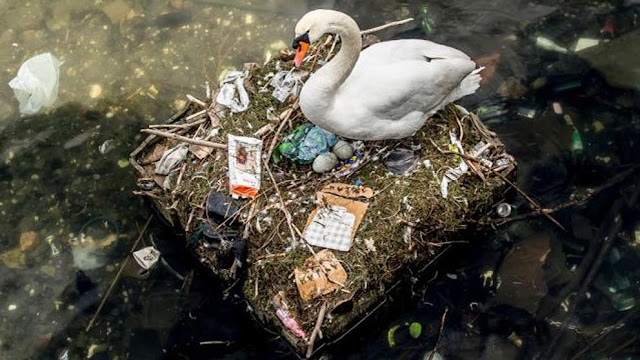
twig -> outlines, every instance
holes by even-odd
[[[540,211],[541,214],[545,216],[553,223],[566,233],[566,228],[550,215],[547,209],[543,208],[538,202],[533,199],[520,188],[499,172],[499,171],[490,168],[489,171],[497,176],[515,190],[528,202],[532,209]],[[441,149],[431,140],[432,143],[440,153],[459,156],[467,160],[475,162],[481,164],[480,160],[475,157],[469,155],[456,152],[449,151],[445,151]]]
[[[366,35],[380,31],[388,28],[405,24],[410,22],[414,20],[413,18],[408,18],[406,19],[389,23],[376,27],[367,30],[361,31],[361,35]]]
[[[202,341],[198,344],[203,345],[221,345],[230,346],[231,342],[232,341],[226,340],[227,341],[215,340],[211,340],[209,341]]]
[[[225,144],[218,143],[202,140],[193,139],[183,136],[171,133],[150,129],[142,129],[141,132],[160,136],[165,137],[171,139],[177,140],[196,145],[220,149],[227,149],[227,145]]]
[[[313,353],[313,349],[315,341],[324,320],[325,314],[327,307],[326,300],[322,305],[319,311],[316,323],[312,333],[309,340],[307,349],[306,358],[310,358]]]
[[[192,282],[195,274],[195,270],[192,269],[183,279],[183,283],[179,291],[182,296],[184,296],[188,295],[191,289]]]
[[[610,209],[608,217],[604,222],[597,237],[602,244],[597,251],[597,257],[595,247],[597,241],[591,241],[590,249],[581,265],[576,272],[576,278],[564,289],[560,291],[561,295],[566,296],[571,293],[574,287],[578,286],[574,300],[569,305],[565,318],[569,318],[573,315],[578,303],[583,297],[597,274],[604,260],[615,240],[616,234],[618,234],[622,226],[621,213],[626,202],[631,207],[635,204],[640,194],[640,190],[636,189],[631,195],[624,199],[620,198],[614,201]],[[543,358],[551,358],[555,347],[568,328],[568,321],[565,321],[559,331],[543,354]],[[592,258],[593,261],[586,260]]]
[[[332,46],[331,47],[328,52],[326,58],[325,56],[325,61],[328,61],[330,57],[331,57],[336,46],[338,41],[338,37],[336,36],[333,40]]]
[[[245,222],[245,226],[243,231],[242,238],[246,240],[249,239],[250,232],[251,228],[251,221],[255,215],[256,212],[257,202],[254,202],[251,206],[246,220]]]
[[[278,138],[284,126],[295,111],[297,110],[299,102],[299,97],[287,111],[286,109],[286,115],[281,117],[281,122],[278,127],[271,143],[269,149],[265,158],[265,161],[269,161],[277,143],[278,143]]]
[[[187,165],[186,161],[182,166],[179,173],[178,177],[176,181],[175,187],[171,193],[172,195],[176,194],[177,190],[178,190],[183,178],[183,176],[187,166]]]
[[[135,190],[131,192],[134,193],[132,194],[139,196],[146,196],[159,200],[164,200],[164,198],[163,198],[158,195],[153,193],[154,192],[139,190]]]
[[[201,106],[205,108],[207,108],[207,104],[202,101],[189,94],[186,95],[186,96],[189,101],[196,103]]]
[[[253,136],[257,138],[261,137],[274,130],[274,125],[271,123],[269,123],[263,126],[255,132],[254,132]]]
[[[626,348],[627,347],[631,345],[636,341],[637,337],[637,335],[630,336],[632,337],[611,351],[610,355],[615,355]]]
[[[99,306],[90,321],[85,330],[87,333],[93,325],[104,305],[109,297],[115,286],[118,282],[125,267],[129,259],[131,254],[135,249],[142,238],[148,227],[153,217],[154,216],[150,216],[141,231],[138,237],[132,246],[130,251],[127,255],[122,264],[119,270],[107,291],[104,296]]]
[[[213,100],[212,98],[212,94],[211,87],[209,81],[205,81],[205,91],[206,99],[209,100]]]
[[[433,349],[428,359],[429,360],[433,360],[434,356],[437,351],[439,344],[440,343],[444,327],[446,317],[448,310],[446,307],[441,318],[439,334]]]
[[[185,227],[185,232],[188,232],[190,229],[190,225],[194,217],[196,208],[194,207],[190,213],[188,219],[188,220]]]
[[[575,360],[577,359],[586,352],[616,329],[619,325],[623,324],[627,321],[638,312],[639,309],[637,307],[622,318],[617,321],[616,323],[609,327],[611,330],[605,332],[592,341],[571,358],[570,360]],[[611,355],[615,355],[614,351]],[[635,340],[635,335],[632,339]]]
[[[185,122],[186,120],[187,122],[196,118],[203,116],[207,114],[207,110],[202,110],[200,111],[190,115],[185,118]]]
[[[292,217],[285,204],[283,198],[282,194],[280,191],[276,181],[271,171],[269,166],[267,164],[266,168],[270,178],[273,183],[281,205],[281,209],[285,215],[286,220],[293,240],[297,239],[296,238],[296,233],[294,229],[293,221]],[[313,249],[308,243],[302,234],[299,234],[302,240],[308,248],[311,253],[315,256],[315,252]],[[297,233],[300,233],[299,229]]]
[[[174,128],[187,129],[201,124],[205,122],[207,120],[205,119],[201,119],[191,123],[181,124],[157,124],[149,125],[149,128]]]
[[[511,217],[481,220],[476,223],[482,225],[490,225],[488,224],[502,225],[509,222],[521,220],[539,216],[545,213],[551,214],[569,208],[586,204],[590,200],[601,192],[614,186],[620,183],[640,169],[640,166],[635,166],[618,174],[601,185],[595,188],[587,190],[587,193],[581,196],[581,198],[569,201],[550,208],[538,209],[526,214]]]
[[[534,210],[539,210],[540,212],[557,226],[565,232],[566,232],[566,228],[562,225],[552,216],[547,212],[544,209],[541,205],[526,194],[525,192],[499,172],[492,169],[491,168],[491,172],[499,177],[506,183],[513,188],[522,196],[527,200]]]
[[[143,167],[139,165],[135,159],[137,155],[149,145],[156,137],[155,135],[149,135],[134,151],[130,153],[129,159],[129,163],[139,172],[141,176],[145,176],[146,172]]]
[[[446,252],[450,249],[451,249],[451,246],[447,246],[446,248],[441,251],[425,265],[418,271],[419,274],[423,272],[432,264]]]
[[[258,257],[257,256],[257,260],[262,260],[269,259],[273,258],[286,256],[289,253],[283,252],[282,253],[268,254]]]

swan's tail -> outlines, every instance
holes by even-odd
[[[480,86],[481,76],[479,73],[485,68],[481,67],[474,70],[462,80],[457,89],[456,89],[451,93],[449,98],[449,102],[452,102],[461,98],[468,95],[475,93]]]

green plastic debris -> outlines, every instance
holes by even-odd
[[[309,123],[305,123],[297,127],[292,134],[288,135],[276,149],[272,157],[277,164],[280,161],[282,156],[302,165],[306,165],[312,163],[315,158],[319,155],[326,152],[330,152],[332,147],[336,144],[338,140],[336,136]]]
[[[429,7],[426,5],[422,5],[419,11],[419,14],[422,19],[421,23],[424,34],[428,36],[429,35],[434,32],[435,23],[433,19],[429,10]]]
[[[413,339],[417,339],[421,335],[422,327],[420,323],[414,322],[410,324],[409,331],[410,335]]]
[[[612,305],[617,311],[622,312],[627,311],[631,309],[636,306],[636,301],[634,297],[626,292],[621,293],[617,293],[610,296],[610,300]]]
[[[399,325],[395,325],[388,330],[387,337],[388,342],[390,347],[394,347],[396,345],[394,337],[395,333],[395,331],[401,326]]]
[[[584,149],[582,140],[580,134],[576,128],[574,128],[574,130],[572,134],[571,143],[571,148],[572,152],[580,152]]]

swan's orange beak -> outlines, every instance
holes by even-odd
[[[309,47],[309,44],[305,42],[301,41],[300,41],[295,51],[295,54],[294,63],[297,68],[299,68],[306,54]]]

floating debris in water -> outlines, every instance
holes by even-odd
[[[497,205],[496,209],[496,213],[501,217],[506,217],[510,216],[512,211],[512,207],[510,204],[506,203],[501,203]]]
[[[99,146],[99,152],[104,155],[112,151],[116,147],[117,141],[112,139],[108,139],[110,140],[107,140]]]
[[[420,337],[422,330],[422,326],[420,323],[414,322],[412,323],[411,323],[409,328],[410,336],[414,339],[416,339]]]
[[[548,38],[542,36],[538,36],[536,39],[536,46],[542,49],[556,52],[564,54],[565,54],[569,51],[567,49],[557,44],[552,40]]]
[[[579,38],[574,48],[574,51],[577,52],[581,51],[594,46],[598,45],[601,41],[597,39],[587,38]]]
[[[48,235],[45,240],[49,245],[51,249],[52,258],[53,257],[57,257],[60,253],[60,251],[54,242],[54,236],[52,235]]]
[[[9,82],[9,86],[13,89],[14,93],[20,104],[20,113],[28,115],[37,113],[41,108],[53,105],[58,95],[60,61],[50,53],[44,53],[35,56],[24,62],[21,66],[16,77]]]
[[[428,6],[426,5],[422,5],[419,10],[419,14],[421,18],[421,22],[423,33],[428,36],[432,34],[434,30],[435,26],[435,22],[430,11]]]

